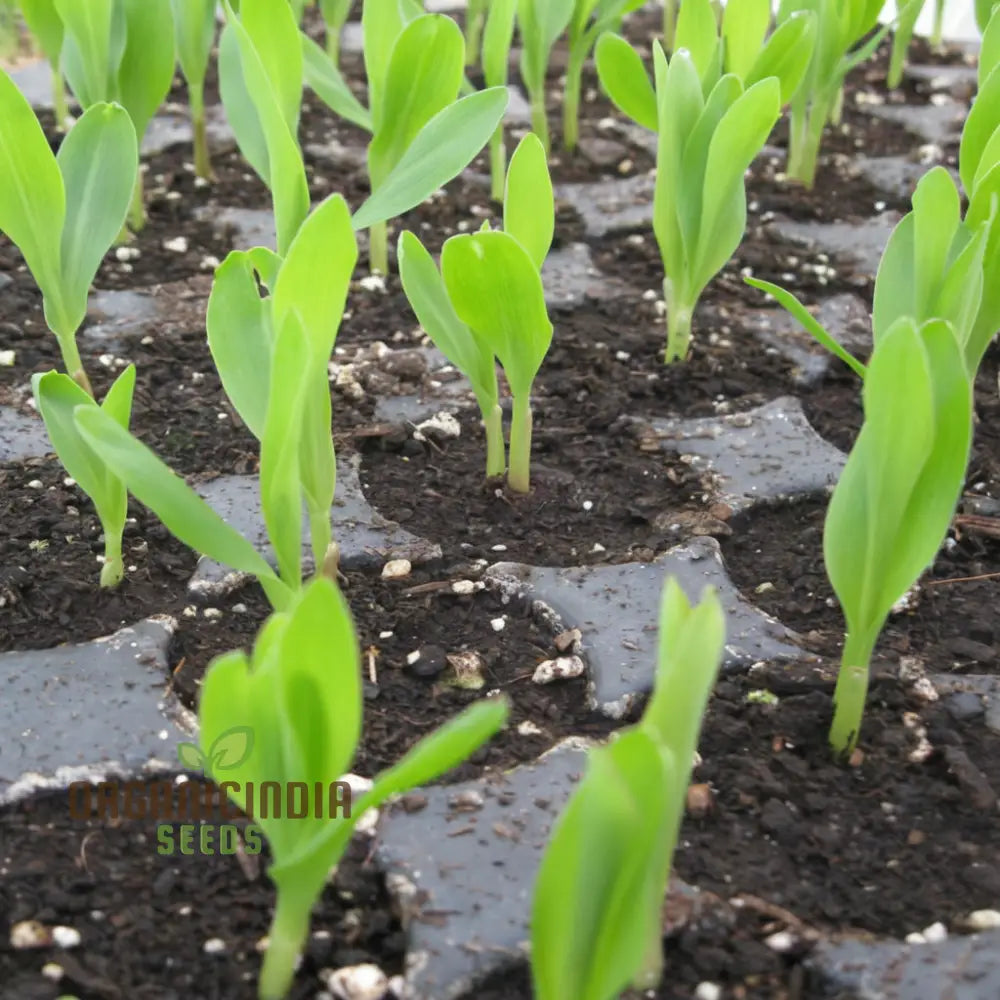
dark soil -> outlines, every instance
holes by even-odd
[[[381,513],[442,544],[444,559],[398,582],[351,572],[344,587],[357,622],[367,683],[364,736],[354,768],[368,775],[397,760],[421,736],[487,692],[504,691],[514,703],[510,727],[446,780],[466,779],[529,761],[567,734],[605,737],[612,725],[586,711],[583,680],[542,688],[529,679],[536,664],[554,654],[553,637],[522,608],[486,591],[456,597],[449,585],[482,571],[477,559],[557,565],[648,559],[679,541],[667,528],[677,511],[703,507],[698,476],[673,456],[642,451],[625,417],[698,416],[749,408],[798,390],[792,363],[762,349],[750,333],[764,298],[742,282],[743,269],[789,286],[807,302],[848,290],[870,303],[871,277],[834,258],[832,276],[814,268],[819,258],[769,231],[770,212],[803,221],[866,220],[884,209],[906,211],[906,199],[887,196],[849,168],[853,154],[912,156],[925,140],[858,110],[857,93],[883,93],[886,47],[848,80],[843,129],[828,133],[814,192],[785,184],[782,128],[750,174],[748,239],[699,303],[692,358],[664,369],[660,255],[649,229],[590,242],[596,268],[619,286],[614,295],[590,295],[581,309],[552,309],[556,338],[535,386],[534,493],[523,499],[483,481],[484,446],[475,408],[463,409],[459,439],[415,441],[409,427],[375,422],[376,402],[392,394],[435,396],[426,360],[396,366],[358,363],[359,397],[334,387],[334,432],[340,452],[361,451],[366,494]],[[960,523],[921,588],[914,608],[892,619],[883,637],[857,767],[832,765],[824,740],[842,624],[822,568],[823,499],[760,510],[724,525],[723,552],[731,575],[750,600],[798,631],[827,664],[720,682],[707,718],[695,780],[711,787],[712,809],[686,820],[676,861],[677,874],[707,893],[696,907],[672,896],[662,998],[689,998],[701,981],[719,982],[733,1000],[819,998],[800,963],[818,934],[865,932],[902,935],[940,919],[954,929],[967,911],[995,904],[1000,885],[994,830],[1000,740],[976,718],[960,722],[943,703],[925,704],[895,675],[900,655],[920,656],[928,673],[995,673],[1000,639],[993,621],[1000,542],[977,522]],[[274,896],[266,880],[231,857],[161,857],[151,822],[72,821],[64,796],[41,796],[0,813],[0,998],[14,1000],[161,998],[251,998]],[[257,445],[225,401],[205,344],[203,314],[212,268],[234,245],[233,229],[215,218],[224,208],[267,208],[267,191],[233,151],[217,150],[213,185],[195,184],[188,147],[177,147],[147,162],[149,223],[121,255],[110,254],[95,282],[102,289],[157,288],[168,304],[153,332],[127,333],[113,346],[82,333],[80,350],[100,396],[127,358],[139,367],[133,429],[179,472],[193,480],[257,470]],[[50,459],[0,465],[0,650],[33,649],[94,638],[153,613],[171,613],[180,621],[165,680],[191,706],[211,657],[250,642],[268,610],[256,585],[213,600],[218,619],[185,591],[195,559],[147,511],[132,503],[126,542],[127,581],[114,594],[97,590],[101,532],[91,505]],[[406,941],[364,842],[357,843],[316,910],[312,940],[293,997],[312,996],[320,969],[372,960],[389,974],[401,971]],[[30,374],[61,365],[54,338],[44,330],[40,298],[13,247],[0,238],[0,348],[15,351],[14,365],[0,369],[0,402],[26,411]],[[555,183],[645,174],[653,159],[635,133],[602,122],[615,113],[587,70],[578,153],[555,153]],[[340,190],[354,208],[367,196],[362,131],[342,124],[307,95],[300,129],[314,199]],[[356,363],[377,342],[413,348],[416,322],[392,274],[381,291],[354,286],[338,343],[338,363]],[[391,227],[414,229],[434,253],[448,236],[497,216],[484,176],[466,176]],[[816,429],[846,451],[860,425],[859,384],[836,364],[803,398]],[[978,381],[976,443],[968,481],[971,501],[999,495],[995,348]],[[7,945],[11,925],[25,919],[76,927],[84,937],[80,948],[17,951]],[[447,655],[471,650],[484,658],[484,687],[471,692],[449,685]],[[524,1000],[531,990],[523,968],[475,991],[484,1000]],[[555,247],[585,239],[577,214],[560,206]],[[630,39],[644,40],[658,28],[658,12],[639,15],[627,25]],[[912,80],[888,102],[926,105],[929,88]],[[558,95],[561,49],[550,77],[553,142],[559,143]],[[791,931],[797,947],[784,957],[764,943],[777,930]],[[781,696],[774,707],[747,700],[756,687]],[[65,971],[58,986],[39,975],[46,961]],[[923,60],[956,65],[961,55],[922,52]],[[917,761],[917,724],[924,729],[931,750]],[[219,956],[202,951],[212,937],[226,942]],[[357,56],[347,72],[362,95]],[[368,274],[363,248],[356,279]],[[187,249],[165,248],[182,235]]]

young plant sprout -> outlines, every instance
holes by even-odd
[[[209,179],[212,175],[209,149],[207,139],[204,94],[204,85],[209,59],[215,36],[216,0],[172,0],[178,60],[187,84],[192,124],[195,173],[198,177]]]
[[[358,106],[334,65],[318,46],[305,43],[307,80],[316,92],[332,109],[372,132],[367,161],[372,195],[355,216],[355,228],[369,227],[371,270],[388,272],[387,220],[414,207],[454,177],[477,155],[500,124],[509,97],[505,87],[493,87],[456,100],[464,79],[464,40],[455,22],[445,16],[424,14],[416,0],[366,0],[363,10],[364,56],[369,88],[369,111]]]
[[[57,126],[60,130],[64,128],[69,115],[65,83],[60,68],[60,57],[63,39],[63,24],[56,8],[56,0],[19,0],[18,6],[28,28],[40,47],[51,67],[52,77],[53,110]]]
[[[476,65],[480,57],[480,46],[484,28],[491,4],[486,0],[469,0],[466,7],[465,47],[466,57],[466,66],[471,67]]]
[[[790,88],[794,82],[795,61],[777,57],[795,53],[795,34],[801,48],[806,48],[811,26],[809,18],[796,19],[781,37],[776,34],[749,71],[746,88],[734,72],[719,76],[722,50],[708,3],[703,7],[712,24],[695,48],[680,47],[694,16],[684,13],[699,6],[696,0],[681,7],[677,49],[669,63],[659,43],[654,40],[655,90],[637,53],[622,37],[603,34],[595,52],[600,81],[616,105],[640,124],[659,133],[653,224],[664,266],[664,294],[667,306],[667,341],[665,360],[669,363],[687,357],[691,339],[692,314],[704,288],[727,262],[742,240],[746,218],[745,170],[762,148],[780,113],[783,83]]]
[[[582,88],[582,74],[584,65],[597,40],[605,31],[614,30],[624,16],[642,6],[645,0],[577,0],[569,24],[569,47],[563,108],[563,145],[568,150],[576,149],[579,133],[579,106]]]
[[[208,307],[209,344],[229,400],[260,443],[261,508],[278,569],[277,575],[265,559],[143,444],[95,407],[76,407],[73,415],[81,436],[142,503],[151,508],[175,536],[197,551],[235,569],[257,577],[275,609],[285,610],[302,585],[302,506],[304,500],[309,522],[313,565],[318,573],[336,574],[337,549],[331,538],[330,514],[335,488],[335,458],[330,429],[331,409],[327,369],[358,253],[349,211],[341,196],[333,195],[318,206],[301,227],[284,260],[265,248],[230,253],[218,270]],[[322,261],[322,280],[317,280],[317,261]],[[261,298],[258,280],[270,293]]]
[[[699,605],[692,607],[677,581],[669,578],[661,602],[658,666],[653,694],[640,722],[588,754],[588,769],[557,822],[537,875],[531,919],[532,979],[537,1000],[613,1000],[630,985],[640,990],[656,988],[662,976],[662,904],[683,816],[689,780],[706,706],[721,663],[725,636],[724,614],[715,592],[707,588]]]
[[[486,477],[503,476],[506,463],[495,366],[495,358],[503,365],[513,398],[508,484],[514,492],[529,493],[532,422],[530,388],[551,342],[552,325],[548,317],[540,271],[551,244],[554,228],[554,200],[544,151],[538,138],[532,132],[524,137],[511,158],[504,201],[504,231],[490,231],[487,224],[479,233],[453,236],[443,245],[440,274],[430,255],[412,232],[401,233],[397,255],[404,289],[421,325],[445,356],[469,378],[483,417],[487,440]]]
[[[911,0],[899,14],[894,28],[890,58],[886,79],[886,86],[890,89],[896,89],[901,85],[908,52],[912,40],[915,27],[924,6],[925,0]],[[943,4],[937,3],[938,14],[942,12]]]
[[[867,692],[870,662],[876,640],[893,606],[931,563],[946,534],[962,490],[969,451],[972,420],[972,388],[962,350],[949,323],[936,318],[920,325],[910,317],[898,319],[879,339],[869,364],[863,390],[865,420],[830,502],[824,530],[824,554],[828,575],[846,618],[846,638],[834,698],[834,716],[830,732],[830,745],[837,756],[849,755],[858,741]]]
[[[783,0],[778,9],[777,19],[779,26],[800,10],[812,11],[816,19],[815,43],[806,75],[791,101],[787,174],[808,188],[813,186],[823,131],[838,104],[844,80],[850,71],[870,57],[892,26],[888,23],[875,30],[885,0]],[[923,0],[910,0],[918,4]]]
[[[127,493],[125,485],[93,450],[81,435],[74,421],[74,413],[78,407],[98,407],[92,397],[66,374],[52,372],[33,375],[32,384],[37,407],[42,416],[54,448],[65,469],[94,504],[103,530],[105,547],[103,564],[100,575],[100,586],[108,588],[117,586],[123,578],[122,540],[127,512]],[[135,380],[135,367],[131,364],[122,371],[109,390],[100,407],[108,417],[127,431],[130,420]]]
[[[203,759],[226,733],[241,727],[254,734],[241,760],[228,762],[222,787],[235,805],[248,812],[248,788],[260,788],[264,782],[276,782],[285,793],[295,783],[326,786],[344,776],[357,752],[362,726],[362,689],[358,640],[345,599],[332,581],[319,577],[306,587],[285,613],[273,614],[261,629],[250,657],[239,650],[214,659],[205,677],[199,705],[200,739]],[[498,699],[476,703],[417,743],[400,762],[377,775],[370,790],[351,803],[346,815],[329,816],[326,810],[313,810],[305,817],[251,815],[269,842],[272,860],[268,873],[276,888],[277,898],[258,986],[259,1000],[281,1000],[291,988],[299,956],[307,941],[312,909],[344,853],[360,818],[393,796],[429,782],[462,762],[503,726],[509,713],[506,700]]]
[[[140,146],[150,121],[169,91],[175,68],[174,28],[170,0],[62,0],[54,0],[64,28],[60,65],[72,92],[83,109],[102,102],[119,102],[129,114]],[[141,230],[146,222],[142,175],[140,170],[136,175],[128,222],[133,233]]]
[[[520,67],[521,76],[530,97],[532,129],[541,141],[547,157],[550,150],[550,141],[546,108],[546,95],[545,84],[551,51],[556,41],[568,27],[578,0],[518,0],[517,18],[522,44]]]
[[[138,163],[136,134],[127,112],[119,105],[95,103],[80,117],[54,156],[31,106],[10,78],[0,70],[0,228],[20,250],[42,294],[46,324],[58,340],[65,370],[88,395],[93,393],[74,338],[86,314],[90,286],[102,260],[119,233],[126,217]]]
[[[331,60],[335,65],[339,63],[341,34],[350,14],[351,0],[319,0],[319,5],[326,28],[326,51]]]
[[[494,0],[489,6],[483,37],[482,52],[482,67],[486,87],[506,87],[508,80],[508,65],[517,8],[517,0]],[[503,201],[506,161],[506,148],[504,142],[503,125],[502,120],[489,140],[489,151],[491,178],[491,195],[494,201]]]
[[[663,8],[662,45],[666,53],[673,53],[675,46],[676,30],[679,4],[679,0],[663,0]]]

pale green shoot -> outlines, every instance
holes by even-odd
[[[56,8],[64,27],[60,65],[72,92],[84,110],[96,103],[119,102],[129,114],[140,146],[150,121],[169,91],[176,65],[173,17],[169,0],[56,0]],[[146,222],[141,171],[136,173],[128,224],[134,232],[141,230]]]
[[[65,128],[65,124],[69,116],[65,84],[60,67],[60,59],[63,37],[63,24],[56,8],[56,0],[19,0],[19,8],[26,24],[40,47],[51,67],[52,75],[53,108],[57,126],[61,130]]]
[[[880,338],[869,364],[863,390],[865,420],[830,502],[824,531],[824,554],[829,578],[844,612],[847,632],[835,694],[834,716],[830,732],[830,745],[837,756],[849,755],[858,741],[867,693],[870,661],[876,641],[892,607],[932,562],[948,530],[963,484],[969,452],[972,420],[972,390],[963,353],[949,322],[935,319],[920,325],[906,316],[896,321]]]
[[[889,65],[885,85],[890,89],[897,89],[902,82],[909,47],[912,41],[914,30],[926,0],[913,0],[899,14],[893,34]],[[937,0],[937,14],[941,15],[943,4]]]
[[[172,0],[178,60],[187,84],[193,132],[194,161],[196,176],[209,180],[212,175],[210,155],[207,139],[204,94],[204,84],[210,56],[215,37],[215,14],[217,5],[215,0]]]
[[[531,132],[523,138],[510,161],[504,203],[504,232],[493,232],[486,225],[480,233],[451,237],[443,246],[440,273],[418,239],[409,231],[401,235],[398,254],[404,290],[421,325],[445,356],[469,378],[482,413],[487,437],[487,478],[503,475],[505,464],[501,411],[498,402],[495,357],[503,365],[513,398],[508,485],[516,492],[529,493],[532,420],[530,405],[531,386],[551,341],[552,327],[547,314],[540,271],[550,247],[554,230],[554,200],[544,151],[538,138]]]
[[[490,4],[489,0],[469,0],[466,7],[465,49],[466,53],[466,66],[471,67],[476,65],[480,56],[480,46],[486,20],[488,16]]]
[[[578,0],[518,0],[517,20],[522,44],[520,69],[522,77],[530,98],[532,130],[540,138],[547,156],[550,150],[550,143],[546,104],[546,78],[551,51],[556,41],[568,27]]]
[[[358,640],[345,600],[333,581],[321,577],[309,584],[284,613],[274,614],[261,629],[250,657],[238,650],[215,659],[205,676],[199,707],[200,741],[204,755],[233,728],[244,728],[254,735],[247,754],[226,769],[222,788],[236,806],[248,810],[248,785],[260,789],[264,782],[278,782],[284,796],[292,783],[301,783],[311,791],[318,782],[325,790],[347,772],[356,753],[362,726],[362,684]],[[375,776],[373,787],[338,814],[313,809],[304,817],[250,816],[268,839],[273,860],[268,873],[278,893],[258,988],[260,1000],[282,1000],[292,986],[297,962],[308,936],[311,910],[347,847],[359,818],[391,797],[428,782],[461,763],[504,725],[509,711],[506,700],[496,699],[477,703],[418,742],[399,763]]]
[[[508,82],[508,66],[518,0],[493,0],[489,7],[483,35],[482,52],[482,66],[486,87],[506,87]],[[506,161],[506,149],[504,143],[503,125],[502,120],[491,137],[489,143],[491,178],[491,194],[494,201],[503,201]]]
[[[319,5],[326,28],[326,51],[331,60],[335,65],[339,63],[340,45],[341,34],[350,14],[351,0],[319,0]]]
[[[579,108],[582,86],[582,74],[585,63],[599,37],[606,31],[616,29],[622,18],[643,5],[644,0],[576,0],[569,26],[569,50],[563,106],[563,145],[568,150],[575,150],[579,135]]]
[[[763,146],[781,111],[781,77],[766,75],[746,88],[732,72],[719,77],[705,97],[703,86],[716,73],[716,44],[702,46],[700,70],[690,49],[679,47],[669,62],[658,42],[654,40],[655,89],[650,83],[638,54],[620,37],[606,33],[598,42],[596,53],[598,73],[613,101],[642,126],[656,130],[659,135],[653,223],[664,266],[664,294],[667,306],[667,363],[686,358],[691,343],[693,311],[704,288],[727,262],[742,240],[746,219],[745,171]],[[803,42],[811,28],[808,19],[794,22]],[[684,37],[684,5],[677,37]]]
[[[666,582],[661,604],[658,666],[653,695],[639,724],[617,734],[611,743],[588,753],[588,769],[558,821],[537,875],[531,921],[532,979],[537,1000],[613,1000],[630,985],[640,990],[654,990],[662,977],[662,906],[685,806],[688,785],[704,714],[722,659],[725,636],[724,614],[715,592],[707,588],[699,605],[692,607],[675,578]]]
[[[42,294],[46,322],[58,341],[66,372],[90,395],[92,391],[80,358],[75,335],[85,316],[90,286],[102,260],[122,228],[137,174],[137,136],[126,111],[118,105],[95,104],[78,120],[54,156],[30,105],[10,78],[0,70],[0,228],[20,250]]]
[[[102,587],[115,587],[123,578],[122,540],[127,511],[127,494],[125,484],[115,476],[107,464],[89,446],[80,434],[74,420],[76,407],[98,407],[92,397],[67,375],[52,371],[45,374],[35,374],[32,379],[34,397],[56,452],[65,469],[94,504],[104,533],[105,553],[99,582]],[[108,417],[127,431],[130,420],[135,379],[135,366],[129,365],[120,374],[107,393],[101,407]]]

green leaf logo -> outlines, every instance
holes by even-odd
[[[249,757],[253,750],[254,740],[253,728],[247,726],[236,726],[224,731],[214,741],[207,756],[195,743],[185,742],[178,744],[178,757],[182,765],[189,770],[201,771],[205,774],[234,770],[240,767]]]

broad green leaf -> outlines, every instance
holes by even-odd
[[[230,22],[224,28],[219,40],[218,65],[220,94],[228,122],[234,133],[240,152],[265,184],[271,187],[271,176],[266,137],[254,102],[244,78],[239,40]]]
[[[63,24],[56,8],[56,0],[19,0],[18,5],[25,22],[32,35],[39,43],[47,59],[54,67],[58,67],[63,38]]]
[[[169,91],[176,66],[175,33],[170,0],[118,0],[122,5],[126,26],[126,42],[117,71],[117,97],[129,113],[138,138],[143,136],[150,120],[162,103]]]
[[[639,55],[625,39],[617,35],[607,33],[600,36],[595,48],[595,62],[601,85],[616,106],[640,125],[654,132],[658,130],[657,98],[648,74]]]
[[[471,382],[481,409],[487,414],[497,402],[498,392],[494,355],[456,314],[439,271],[432,257],[412,232],[404,231],[398,240],[397,257],[401,282],[408,300],[420,324],[436,346]]]
[[[482,232],[453,237],[446,241],[442,250],[441,271],[449,297],[459,318],[483,338],[502,364],[513,394],[526,398],[551,342],[553,329],[548,317],[540,275],[529,255],[514,238],[503,232]]]
[[[458,175],[480,151],[501,121],[509,96],[505,87],[496,87],[474,93],[460,99],[435,115],[418,134],[389,175],[368,200],[355,213],[351,222],[356,230],[367,228],[376,223],[399,216],[422,202],[438,189]]]
[[[1000,122],[998,126],[987,141],[979,160],[972,183],[972,191],[976,191],[984,179],[1000,162]]]
[[[129,364],[118,376],[109,389],[101,405],[102,409],[107,413],[124,428],[129,428],[131,416],[134,390],[136,379],[136,370],[134,365]]]
[[[273,292],[272,302],[275,328],[280,330],[287,315],[294,311],[299,313],[309,345],[310,365],[320,365],[326,371],[343,314],[351,277],[359,255],[349,210],[342,196],[335,194],[325,199],[303,222],[290,246],[279,271]]]
[[[911,314],[919,321],[930,319],[929,306],[939,288],[945,272],[947,258],[961,219],[960,195],[945,166],[938,166],[927,172],[919,181],[912,197],[914,224],[914,263],[913,280],[917,311]]]
[[[336,483],[336,459],[331,429],[332,411],[327,365],[312,367],[307,377],[302,380],[303,405],[300,441],[299,474],[309,513],[312,546],[315,568],[319,571],[331,540],[330,513],[334,499]]]
[[[569,24],[576,0],[519,0],[517,17],[522,43],[521,72],[528,89],[534,94],[543,88],[550,54],[553,45]]]
[[[981,87],[966,118],[961,137],[959,153],[959,169],[963,186],[968,197],[974,194],[974,179],[982,157],[994,133],[1000,125],[1000,70],[994,70]]]
[[[288,725],[287,739],[297,745],[292,756],[301,761],[301,771],[288,776],[294,780],[327,784],[342,777],[351,765],[361,733],[362,713],[361,658],[357,636],[347,603],[337,586],[329,579],[318,577],[308,585],[281,637],[280,652],[281,664],[282,714]]]
[[[816,17],[812,11],[796,11],[791,17],[775,29],[745,75],[744,86],[749,88],[769,76],[777,77],[780,83],[782,107],[787,105],[802,85],[808,70],[816,40]]]
[[[125,29],[123,11],[119,10],[118,29],[114,30],[116,10],[113,0],[56,0],[56,9],[64,27],[60,64],[70,88],[82,107],[86,108],[98,102],[117,98],[117,68],[125,43]]]
[[[1000,15],[994,9],[994,13],[983,30],[978,63],[978,85],[979,91],[983,89],[988,78],[996,68],[1000,67]]]
[[[507,173],[503,212],[503,230],[520,242],[540,271],[551,245],[554,231],[554,197],[545,151],[540,140],[534,133],[528,133],[521,141],[511,158]]]
[[[371,115],[355,97],[337,67],[319,45],[303,33],[301,37],[303,52],[304,75],[305,81],[327,106],[343,119],[357,125],[368,132],[372,131]]]
[[[911,211],[900,221],[891,233],[880,261],[876,277],[873,301],[872,320],[873,342],[876,347],[881,338],[898,319],[909,316],[919,321],[923,317],[916,301],[918,290],[915,286],[915,215]]]
[[[369,99],[369,109],[374,120],[382,103],[385,80],[394,44],[405,25],[406,19],[396,0],[365,0],[362,9],[363,52]]]
[[[56,161],[63,178],[66,200],[66,216],[61,238],[61,268],[66,317],[75,332],[85,317],[90,286],[106,253],[120,233],[128,211],[137,172],[138,158],[136,133],[127,111],[121,105],[93,104],[77,121],[60,146]]]
[[[866,374],[865,366],[844,349],[793,294],[773,283],[758,279],[747,277],[743,280],[748,284],[774,297],[799,323],[807,331],[823,346],[850,367],[863,380]]]
[[[19,249],[44,294],[59,293],[60,243],[66,209],[64,185],[58,166],[40,125],[28,102],[7,74],[0,69],[0,229]]]
[[[744,174],[756,155],[760,152],[780,114],[780,84],[772,77],[755,84],[732,104],[721,120],[711,139],[704,179],[702,196],[703,214],[693,265],[696,287],[702,287],[723,267],[737,247],[745,229],[746,203]]]
[[[368,161],[372,187],[376,191],[421,130],[433,116],[453,103],[458,94],[464,72],[464,43],[461,31],[453,20],[444,15],[425,15],[410,22],[396,39],[386,71],[382,99],[377,108],[372,109],[373,138],[368,148]]]
[[[177,538],[196,551],[240,571],[255,575],[262,581],[276,579],[269,565],[245,538],[228,525],[210,506],[148,448],[110,417],[94,406],[80,406],[74,410],[74,420],[82,437],[116,475],[124,481],[129,492],[151,509]],[[286,588],[272,587],[275,594],[288,593]]]
[[[240,23],[253,45],[286,125],[293,136],[297,133],[302,96],[303,58],[298,27],[288,3],[276,3],[271,0],[242,0],[239,13]]]
[[[770,2],[765,0],[729,0],[724,9],[722,24],[722,36],[725,47],[724,72],[735,74],[741,81],[746,79],[762,48],[771,18]]]
[[[971,235],[963,224],[954,245],[965,244],[952,263],[938,291],[932,318],[944,319],[951,323],[953,330],[966,359],[967,369],[970,379],[974,379],[988,342],[977,341],[971,336],[976,318],[982,304],[984,283],[984,259],[989,240],[990,226],[984,223]]]
[[[295,591],[301,587],[302,519],[302,495],[299,480],[299,452],[301,429],[302,401],[301,383],[309,368],[309,345],[298,311],[292,310],[284,315],[278,330],[271,362],[270,390],[260,457],[260,493],[265,522],[283,582]]]
[[[203,85],[215,36],[216,0],[171,0],[173,13],[178,62],[189,85],[199,87]]]
[[[274,337],[270,299],[262,299],[255,278],[255,254],[269,253],[262,248],[250,252],[232,251],[217,270],[208,302],[206,323],[209,348],[227,396],[251,432],[258,440],[262,440],[268,403],[271,372],[271,352]]]

